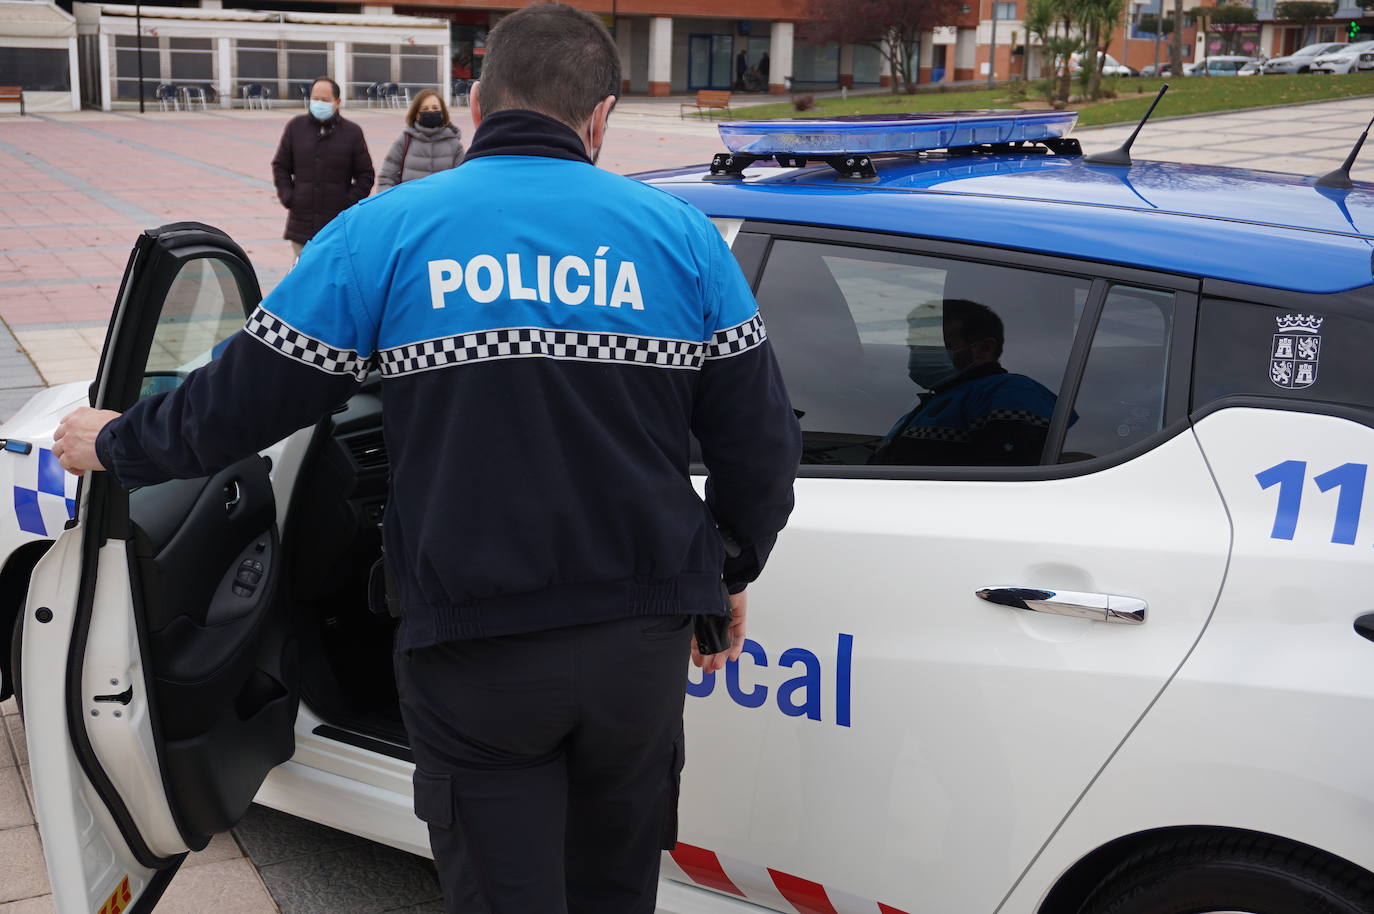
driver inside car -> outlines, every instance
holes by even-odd
[[[990,307],[967,299],[943,299],[942,316],[943,346],[920,345],[921,323],[929,313],[928,305],[917,306],[908,315],[908,376],[924,390],[915,407],[902,416],[882,440],[869,462],[876,465],[989,466],[1019,466],[1039,464],[1056,403],[1056,394],[1026,375],[1009,372],[1000,364],[1005,338],[1003,321]]]

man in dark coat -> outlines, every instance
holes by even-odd
[[[291,242],[295,256],[335,215],[370,195],[374,182],[374,170],[361,127],[340,115],[340,87],[331,79],[322,76],[312,86],[308,113],[288,121],[272,163],[278,199],[289,211],[283,238]]]

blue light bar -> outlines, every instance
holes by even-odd
[[[767,156],[774,155],[828,156],[850,154],[872,155],[1022,141],[1032,141],[1062,137],[1074,127],[1078,114],[1071,111],[1025,111],[1014,108],[883,115],[870,115],[724,122],[718,126],[723,142],[732,153]]]

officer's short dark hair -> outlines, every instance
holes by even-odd
[[[561,2],[533,4],[502,19],[490,32],[481,74],[479,103],[484,116],[505,109],[532,109],[574,127],[581,126],[605,97],[620,94],[621,73],[618,48],[599,18]]]
[[[311,84],[311,90],[312,94],[315,86],[320,82],[326,82],[331,87],[333,98],[338,101],[341,97],[339,84],[331,78],[326,76],[321,76],[313,80]]]
[[[1004,324],[1000,317],[988,306],[970,300],[957,298],[943,300],[943,320],[947,326],[951,322],[957,322],[960,336],[966,343],[988,338],[996,340],[995,357],[1001,358],[1005,336]]]

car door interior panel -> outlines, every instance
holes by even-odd
[[[130,495],[131,558],[144,610],[152,679],[164,744],[165,776],[188,839],[224,831],[245,812],[265,771],[288,758],[293,750],[289,722],[296,710],[294,639],[288,638],[276,599],[279,545],[275,523],[276,507],[266,460],[255,455],[211,476],[141,488]]]

